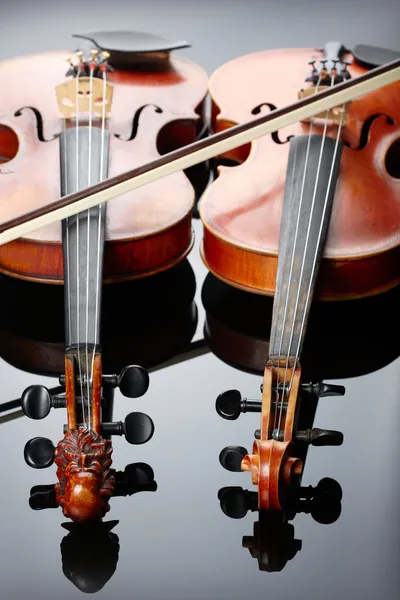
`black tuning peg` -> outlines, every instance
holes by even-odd
[[[241,465],[242,459],[248,454],[247,450],[243,447],[237,446],[229,446],[224,448],[221,452],[219,456],[219,461],[222,467],[229,471],[234,472],[242,472]]]
[[[319,523],[327,525],[336,522],[339,518],[341,514],[341,501],[327,501],[323,498],[317,497],[310,500],[309,510],[304,510],[304,508],[301,509],[301,512],[309,512],[314,520]]]
[[[341,502],[343,494],[341,486],[336,480],[327,477],[320,480],[317,486],[299,487],[296,493],[297,498],[294,502],[293,507],[296,512],[300,512],[310,514],[315,521],[321,524],[330,524],[335,522],[339,517],[341,513]]]
[[[315,395],[319,397],[336,396],[343,396],[345,393],[345,387],[341,385],[329,384],[321,382],[315,384],[311,383],[304,383],[301,385],[301,389],[306,392]]]
[[[294,437],[294,441],[316,446],[338,446],[342,445],[344,438],[343,434],[341,432],[333,430],[326,430],[315,428],[314,429],[302,430],[295,432]],[[254,434],[255,439],[260,439],[260,429],[256,429]],[[281,431],[277,439],[277,441],[283,441],[283,435]]]
[[[124,435],[128,443],[138,445],[146,443],[152,438],[154,431],[154,424],[151,418],[146,414],[139,412],[133,412],[128,414],[124,422],[106,423],[102,423],[102,433],[106,435]]]
[[[55,447],[49,438],[39,437],[35,437],[27,442],[24,449],[24,458],[26,463],[31,467],[37,469],[47,468],[53,464]]]
[[[56,501],[55,487],[54,483],[49,485],[38,485],[31,488],[30,492],[29,505],[31,509],[36,510],[42,510],[50,508],[58,508],[58,505]]]
[[[335,480],[329,477],[325,477],[319,481],[316,487],[310,486],[304,487],[300,487],[298,493],[301,498],[309,498],[322,497],[327,498],[328,496],[331,500],[340,502],[343,496],[342,489],[339,483]]]
[[[149,385],[149,374],[143,367],[135,365],[131,365],[123,368],[119,375],[108,375],[103,376],[103,382],[115,387],[119,387],[120,391],[125,397],[136,398],[143,396],[147,392]]]
[[[240,487],[233,487],[226,487],[219,490],[218,495],[222,512],[227,516],[234,519],[239,519],[244,518],[249,510],[254,511],[258,510],[258,496],[257,492],[251,492]]]
[[[310,444],[314,446],[338,446],[342,445],[344,438],[343,434],[339,431],[314,428],[315,429],[311,429],[300,431],[295,432],[295,440],[299,442]]]
[[[126,466],[124,471],[117,471],[115,474],[116,479],[115,496],[130,496],[139,492],[155,492],[157,489],[157,484],[154,478],[154,473],[152,468],[147,463],[133,463]]]
[[[241,413],[252,412],[261,412],[261,402],[255,401],[250,401],[245,398],[243,398],[238,390],[229,390],[222,393],[217,397],[216,404],[216,412],[223,418],[229,420],[235,420],[239,417]]]
[[[46,417],[52,408],[65,408],[66,404],[66,400],[65,396],[57,395],[52,396],[50,392],[46,387],[39,385],[32,385],[25,389],[21,397],[21,406],[22,410],[26,416],[32,419],[42,419]]]

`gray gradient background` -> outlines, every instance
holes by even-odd
[[[251,514],[241,521],[230,520],[221,513],[216,490],[225,485],[251,486],[248,476],[224,472],[217,461],[220,448],[231,443],[249,445],[258,417],[250,414],[233,423],[222,421],[215,415],[214,404],[218,392],[235,386],[250,398],[257,396],[260,378],[236,371],[209,354],[189,362],[152,374],[149,393],[135,404],[138,410],[146,410],[156,422],[156,433],[149,444],[134,450],[119,438],[114,441],[114,464],[119,469],[132,460],[144,460],[153,466],[159,487],[157,493],[113,500],[109,519],[119,519],[120,556],[116,574],[97,597],[119,600],[184,600],[260,598],[321,600],[400,597],[399,562],[399,476],[400,360],[369,376],[346,380],[346,397],[321,401],[315,425],[344,431],[345,443],[342,447],[310,450],[303,483],[314,484],[323,476],[332,476],[342,484],[345,499],[341,518],[332,526],[319,525],[303,514],[295,517],[296,537],[303,540],[303,549],[280,574],[259,573],[257,564],[241,546],[242,535],[251,535],[254,518]],[[321,47],[328,39],[339,39],[350,47],[362,42],[399,49],[400,11],[398,1],[263,1],[134,1],[2,0],[0,18],[0,59],[37,51],[76,48],[69,34],[89,29],[134,29],[190,41],[193,47],[181,53],[201,64],[209,73],[230,58],[266,48],[302,46]],[[55,480],[54,468],[44,473],[31,470],[23,463],[22,448],[27,439],[39,434],[58,440],[64,420],[63,411],[53,412],[46,420],[36,423],[24,418],[0,425],[1,486],[0,503],[0,600],[63,600],[83,596],[62,574],[59,547],[64,532],[59,525],[63,520],[60,511],[31,512],[26,501],[30,486]],[[51,387],[56,380],[22,373],[0,360],[2,402],[17,397],[26,386],[38,382]],[[206,273],[197,253],[202,226],[195,224],[197,243],[190,260],[197,274],[200,321],[196,339],[202,336],[201,284]],[[132,408],[131,401],[117,395],[115,419],[122,419]]]

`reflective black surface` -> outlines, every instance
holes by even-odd
[[[248,474],[225,471],[218,460],[221,450],[229,444],[251,448],[254,430],[259,427],[259,414],[243,414],[233,421],[220,419],[215,410],[215,399],[224,390],[237,389],[248,399],[260,399],[260,367],[270,323],[269,299],[244,297],[209,277],[199,257],[200,223],[195,220],[196,245],[187,262],[162,279],[121,287],[105,294],[103,341],[106,373],[113,373],[130,363],[142,364],[150,370],[150,386],[143,398],[129,399],[116,390],[113,419],[120,422],[132,411],[144,411],[154,420],[155,432],[148,444],[133,447],[122,437],[114,437],[113,465],[120,473],[120,495],[112,499],[105,525],[94,531],[66,525],[60,509],[33,510],[28,503],[31,489],[37,485],[34,509],[51,502],[56,467],[35,471],[25,464],[22,451],[27,440],[42,435],[56,443],[62,436],[65,410],[52,410],[44,420],[29,420],[17,409],[0,413],[0,600],[68,600],[86,593],[117,600],[237,600],[255,598],[324,600],[399,597],[400,470],[398,466],[400,409],[400,342],[398,332],[398,290],[380,299],[339,309],[315,306],[307,367],[309,374],[346,387],[345,396],[323,397],[304,419],[304,426],[342,431],[345,440],[341,447],[309,447],[303,479],[304,495],[295,499],[287,515],[260,517],[250,494],[255,491]],[[127,28],[128,14],[136,29],[189,40],[193,46],[185,53],[211,71],[229,58],[265,47],[323,45],[327,39],[340,37],[349,45],[361,42],[395,47],[400,17],[388,0],[383,8],[366,1],[362,29],[358,10],[341,1],[325,11],[320,4],[254,2],[168,3],[153,2],[151,10],[133,2],[114,2],[116,14],[112,28]],[[0,279],[0,358],[1,404],[18,398],[26,387],[36,384],[56,389],[62,366],[62,291]],[[58,9],[44,0],[35,4],[35,20],[25,4],[17,1],[0,36],[1,57],[69,46],[69,32],[76,30],[77,2]],[[327,476],[339,484],[343,494],[340,504],[314,500],[313,488]],[[110,27],[112,11],[99,17],[94,27],[88,2],[79,29]],[[203,343],[205,323],[207,339],[218,357]],[[132,474],[132,465],[142,465]]]

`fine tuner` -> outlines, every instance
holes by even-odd
[[[54,202],[7,221],[0,225],[0,245],[7,243],[41,227],[61,220],[178,171],[183,170],[292,124],[309,119],[314,116],[355,99],[367,93],[399,80],[400,76],[400,60],[395,60],[387,64],[373,69],[354,79],[347,79],[336,85],[319,92],[303,97],[299,101],[252,120],[247,123],[238,125],[199,141],[189,144],[183,149],[175,150],[140,167],[66,195]]]

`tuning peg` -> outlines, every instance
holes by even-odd
[[[130,496],[136,493],[145,491],[150,492],[155,492],[157,489],[157,484],[154,478],[154,473],[152,468],[147,463],[133,463],[126,466],[124,471],[119,471],[115,473],[116,481],[115,492],[114,496]]]
[[[316,487],[311,486],[303,487],[299,487],[298,494],[300,498],[308,499],[318,497],[322,497],[326,498],[328,497],[333,501],[341,502],[343,496],[342,489],[339,483],[335,480],[329,477],[325,477],[319,481]]]
[[[341,514],[341,502],[335,501],[327,501],[322,498],[317,497],[311,500],[309,506],[308,510],[306,510],[302,507],[300,512],[310,513],[313,519],[318,523],[327,525],[336,522],[339,518]]]
[[[102,423],[102,433],[108,435],[124,435],[128,443],[138,445],[146,443],[152,438],[154,431],[154,424],[151,418],[146,414],[139,412],[133,412],[127,415],[124,422],[106,423]]]
[[[343,434],[341,432],[333,430],[326,430],[316,428],[312,429],[297,431],[294,435],[294,441],[304,443],[315,446],[338,446],[342,445],[344,438]],[[254,432],[254,439],[260,439],[260,429],[256,429]],[[278,441],[283,441],[283,434],[281,431],[278,437],[274,438]]]
[[[226,487],[219,490],[218,495],[222,512],[227,516],[234,519],[239,519],[244,518],[249,510],[254,512],[254,511],[258,510],[258,496],[257,492],[251,492],[240,487]]]
[[[24,458],[26,463],[31,467],[37,469],[47,468],[53,464],[55,447],[49,438],[39,437],[35,437],[27,442],[24,449]]]
[[[32,487],[30,491],[29,506],[34,510],[42,510],[50,508],[59,508],[56,500],[55,487],[54,483],[49,485],[39,485]]]
[[[326,430],[315,428],[306,430],[302,431],[297,431],[295,435],[295,440],[303,443],[310,444],[314,446],[338,446],[342,445],[344,438],[343,434],[341,432],[333,430]]]
[[[21,397],[21,406],[22,410],[26,416],[32,419],[42,419],[47,416],[52,408],[65,408],[66,404],[66,400],[65,396],[56,395],[52,396],[50,392],[46,387],[39,385],[32,385],[25,389]]]
[[[238,390],[229,390],[222,393],[217,397],[216,404],[216,412],[223,418],[229,420],[235,420],[239,417],[241,413],[252,412],[261,412],[261,402],[254,401],[250,401],[245,398],[243,398]]]
[[[341,385],[329,384],[321,382],[315,384],[311,383],[303,383],[300,388],[308,393],[313,394],[319,397],[336,396],[343,396],[345,393],[345,387]]]
[[[341,511],[342,489],[340,485],[336,480],[329,478],[322,478],[316,487],[309,486],[306,488],[300,488],[298,492],[300,498],[306,498],[298,503],[296,510],[303,513],[310,514],[315,521],[321,524],[332,524],[340,517]]]
[[[234,472],[242,472],[241,465],[242,459],[249,453],[244,447],[236,446],[229,446],[224,448],[221,452],[219,456],[219,461],[222,467],[229,471]]]
[[[107,383],[113,387],[118,387],[123,395],[130,398],[137,398],[142,396],[147,392],[149,385],[149,374],[143,367],[135,365],[126,366],[118,375],[103,376],[103,382]]]

